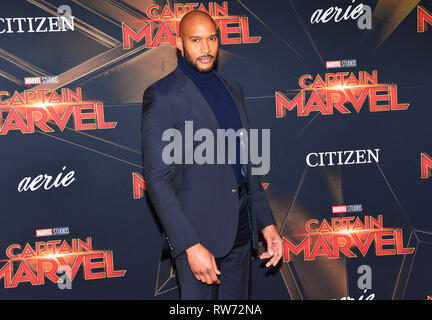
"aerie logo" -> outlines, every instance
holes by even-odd
[[[75,171],[72,170],[65,175],[63,175],[63,172],[60,172],[54,180],[53,176],[45,174],[41,174],[33,178],[29,177],[26,177],[21,180],[18,186],[18,190],[19,192],[31,190],[29,191],[35,191],[42,187],[46,190],[53,188],[51,187],[57,188],[61,186],[66,187],[76,180],[75,176]],[[66,166],[63,166],[62,171],[66,169]]]

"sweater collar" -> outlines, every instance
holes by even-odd
[[[179,54],[178,61],[178,67],[188,76],[193,79],[202,80],[209,79],[215,75],[215,70],[213,69],[212,71],[208,72],[200,72],[196,70],[191,66],[188,63],[185,59],[181,54]]]

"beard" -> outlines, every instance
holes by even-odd
[[[216,57],[208,54],[206,55],[201,56],[196,59],[197,60],[201,58],[206,58],[208,57],[213,58],[213,62],[211,66],[207,69],[203,69],[198,66],[198,62],[193,60],[187,52],[188,51],[184,50],[184,57],[188,65],[192,67],[195,71],[202,73],[208,73],[215,69],[216,69],[217,63],[217,55]]]

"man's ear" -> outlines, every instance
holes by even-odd
[[[180,36],[176,35],[176,43],[177,47],[181,53],[182,55],[183,57],[184,55],[183,41],[182,38]]]

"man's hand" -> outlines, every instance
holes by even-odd
[[[271,258],[266,264],[266,268],[272,265],[275,266],[277,265],[282,256],[282,240],[274,225],[269,225],[262,230],[262,233],[267,244],[267,251],[260,255],[260,259],[267,259]]]
[[[196,279],[200,281],[209,285],[216,283],[216,284],[220,284],[220,281],[217,276],[221,274],[217,267],[215,259],[213,255],[202,245],[199,243],[187,249],[186,250],[187,256],[190,268]]]

